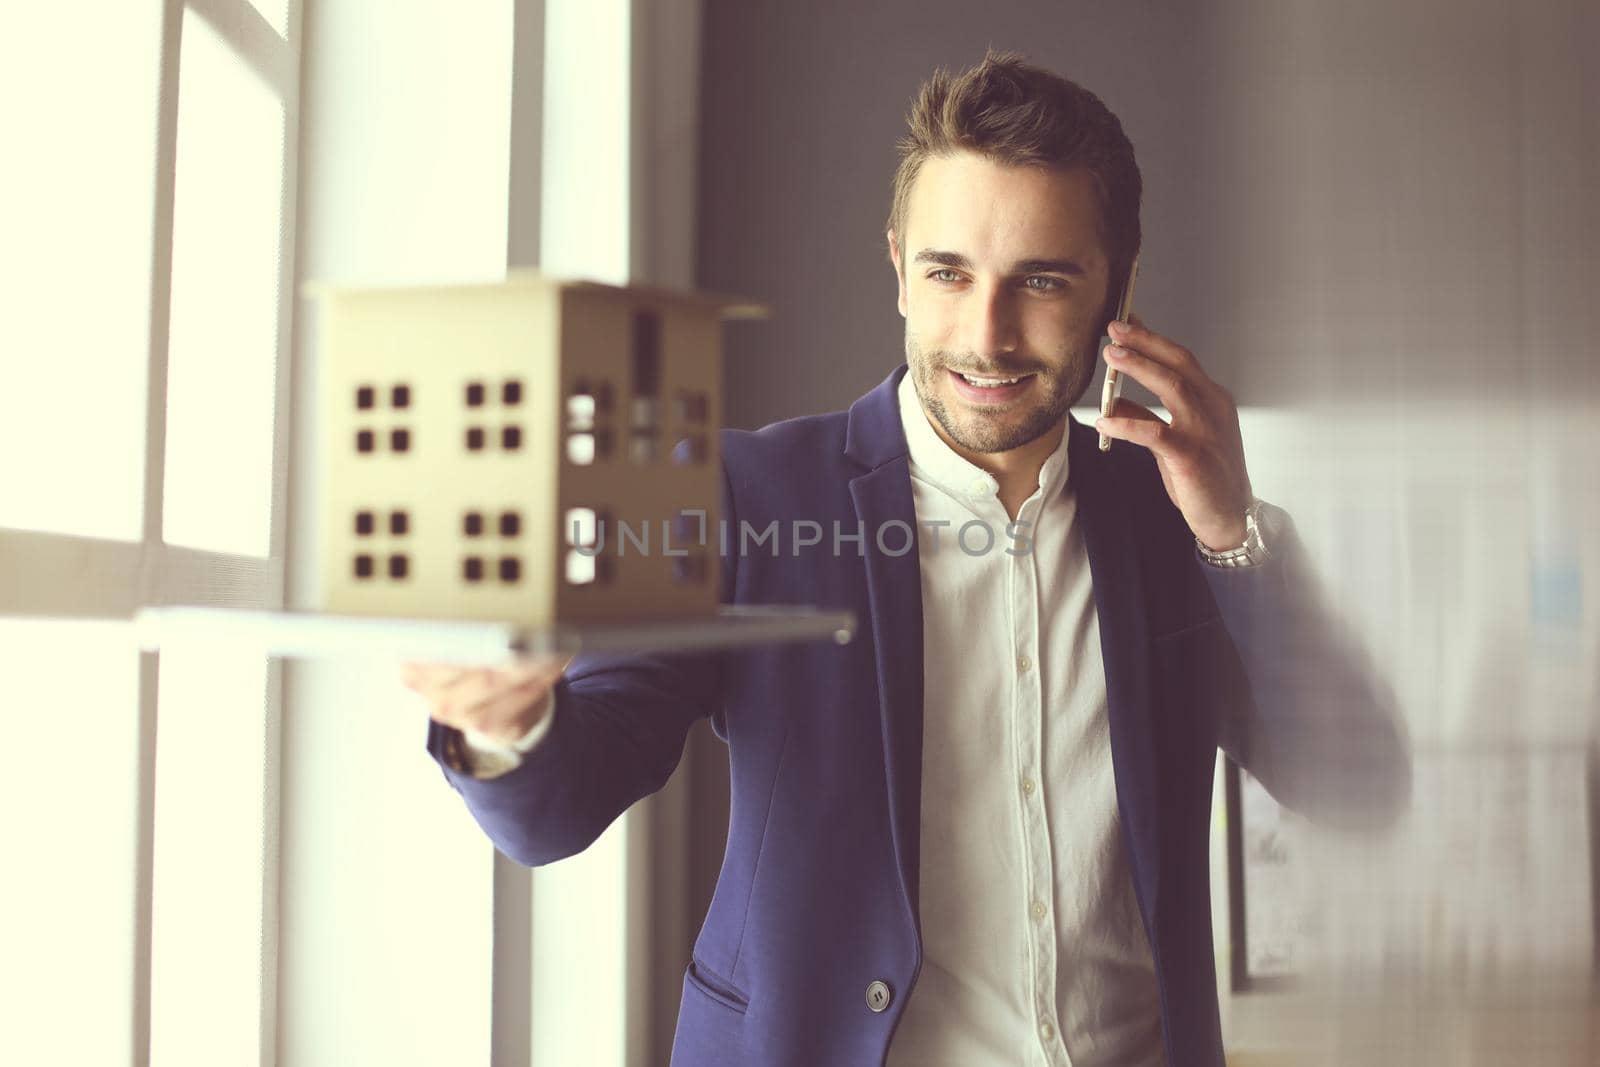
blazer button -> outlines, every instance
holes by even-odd
[[[889,1006],[892,1000],[892,994],[888,985],[880,980],[873,980],[866,989],[866,1000],[869,1007],[874,1013],[881,1013]]]

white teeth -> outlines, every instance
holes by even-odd
[[[1021,380],[1021,377],[1005,379],[978,378],[962,374],[963,379],[973,385],[984,388],[994,388],[1017,383]]]

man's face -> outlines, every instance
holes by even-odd
[[[1094,372],[1109,287],[1108,266],[1093,178],[1085,171],[1002,165],[967,152],[927,159],[912,187],[903,224],[904,248],[890,234],[891,252],[899,279],[899,310],[906,320],[905,347],[909,370],[922,403],[950,440],[973,453],[999,453],[1023,446],[1054,427],[1086,389]],[[1016,384],[994,387],[970,383],[962,374],[991,380],[1021,378]]]

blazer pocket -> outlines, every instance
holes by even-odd
[[[1220,613],[1202,620],[1177,627],[1177,628],[1152,637],[1152,643],[1161,643],[1171,639],[1196,633],[1208,627],[1221,624],[1224,619]]]
[[[707,968],[692,956],[686,975],[689,983],[710,999],[739,1014],[744,1015],[748,1008],[748,995],[739,990],[729,981]]]

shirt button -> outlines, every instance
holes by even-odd
[[[1026,672],[1031,668],[1032,662],[1028,656],[1024,655],[1018,657],[1017,664],[1019,670]]]
[[[975,479],[971,484],[971,493],[978,495],[983,495],[990,492],[989,482],[979,479]]]
[[[1046,913],[1046,907],[1041,901],[1034,901],[1030,908],[1030,912],[1035,920],[1042,919]]]
[[[1047,1041],[1051,1040],[1054,1035],[1054,1028],[1050,1022],[1046,1021],[1040,1025],[1040,1031],[1043,1038]]]
[[[1034,780],[1030,777],[1024,777],[1022,781],[1022,790],[1027,795],[1031,795],[1034,791],[1036,786]]]

